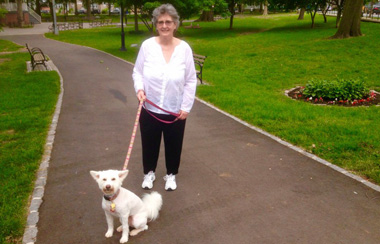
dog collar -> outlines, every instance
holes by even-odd
[[[120,192],[120,188],[115,194],[111,196],[105,195],[104,194],[104,199],[108,201],[114,201],[112,200],[116,199]]]

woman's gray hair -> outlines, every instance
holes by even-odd
[[[168,14],[172,19],[176,25],[176,28],[180,27],[179,26],[179,18],[180,18],[175,8],[170,4],[162,4],[162,5],[158,7],[155,9],[154,10],[152,16],[153,14],[153,19],[152,19],[154,26],[157,26],[157,23],[158,19],[161,15]]]

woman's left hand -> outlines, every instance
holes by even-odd
[[[186,119],[189,113],[184,111],[180,110],[178,118],[180,120],[182,120]]]

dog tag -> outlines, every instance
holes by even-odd
[[[111,205],[110,211],[113,212],[115,212],[116,204],[112,202]]]

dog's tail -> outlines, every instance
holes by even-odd
[[[155,192],[153,192],[149,194],[144,194],[142,198],[142,200],[148,212],[148,219],[151,221],[155,220],[158,216],[163,202],[162,197],[159,193],[154,191]]]

